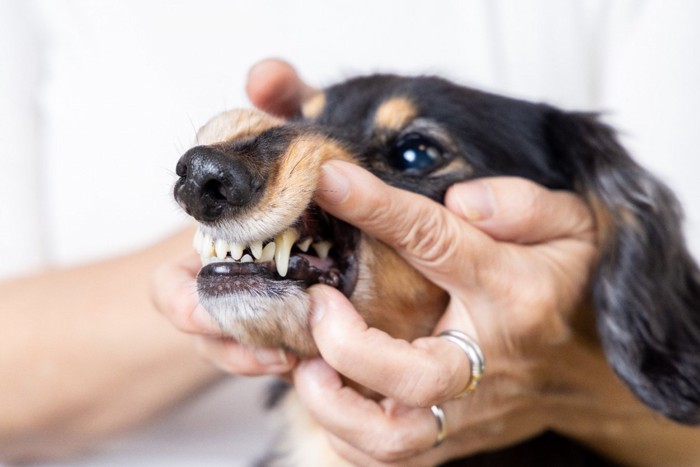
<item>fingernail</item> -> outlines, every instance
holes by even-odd
[[[312,327],[316,325],[322,318],[325,312],[326,305],[325,302],[325,294],[322,288],[318,287],[312,287],[308,289],[308,290],[311,301],[311,323]]]
[[[341,204],[348,198],[350,191],[350,183],[346,176],[335,166],[333,162],[327,162],[321,166],[321,175],[316,192],[317,196],[328,202],[336,204]]]
[[[257,361],[263,365],[269,365],[288,364],[288,359],[286,353],[281,349],[275,349],[267,348],[265,349],[255,349],[254,353]]]
[[[474,181],[461,184],[454,186],[452,196],[455,196],[455,201],[463,217],[469,221],[480,221],[492,217],[495,211],[495,204],[493,194],[489,184],[481,181]]]

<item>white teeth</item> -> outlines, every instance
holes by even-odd
[[[313,243],[313,247],[320,259],[325,260],[328,256],[328,254],[333,244],[329,241],[322,241],[314,244]]]
[[[219,259],[225,259],[228,252],[228,243],[221,239],[217,239],[215,242],[215,249],[216,257]]]
[[[300,234],[294,229],[290,228],[277,235],[274,240],[266,244],[261,241],[255,241],[250,244],[229,242],[219,238],[213,239],[211,235],[204,233],[203,229],[198,226],[193,239],[193,245],[196,251],[200,254],[203,266],[216,261],[256,262],[261,263],[275,261],[278,274],[283,277],[287,276],[292,247],[296,245],[303,252],[307,252],[312,245],[320,260],[326,260],[333,245],[330,241],[313,242],[312,238],[308,237],[297,243]],[[247,247],[250,254],[243,254]]]
[[[294,229],[288,229],[276,236],[275,240],[276,246],[274,255],[277,271],[280,276],[285,277],[287,273],[291,249],[298,237],[298,232]]]
[[[263,251],[263,246],[262,241],[257,241],[257,242],[250,243],[249,248],[252,254],[256,259],[260,259],[261,256]]]
[[[201,253],[202,249],[203,234],[200,228],[198,227],[197,227],[193,240],[193,246],[195,250],[199,253]]]
[[[273,260],[276,247],[275,242],[269,242],[263,249],[260,257],[257,262],[268,262]]]
[[[240,243],[232,243],[228,246],[230,246],[230,250],[232,258],[236,260],[239,260],[243,254],[244,248],[245,250],[245,245]]]
[[[210,256],[214,256],[214,243],[211,237],[210,236],[205,234],[202,241],[201,248],[201,254],[204,255]]]
[[[313,240],[310,236],[309,238],[306,239],[298,243],[297,242],[297,247],[303,252],[307,252]]]

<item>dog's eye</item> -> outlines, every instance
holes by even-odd
[[[419,172],[433,167],[439,163],[442,157],[443,151],[437,144],[427,137],[414,133],[410,133],[397,140],[393,148],[388,161],[390,165],[400,170],[408,172]]]

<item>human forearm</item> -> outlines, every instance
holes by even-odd
[[[549,394],[551,404],[550,413],[554,414],[552,423],[555,430],[587,445],[605,456],[624,465],[643,466],[695,466],[700,464],[700,428],[677,424],[654,412],[637,399],[625,385],[616,377],[606,361],[600,349],[577,342],[568,347],[557,371],[560,378],[565,382],[564,386],[574,390],[562,391],[559,395]]]
[[[126,257],[68,270],[56,271],[0,284],[0,326],[7,331],[0,345],[0,427],[0,452],[12,459],[35,455],[55,455],[89,445],[105,435],[134,424],[171,405],[216,378],[219,373],[200,360],[187,337],[174,330],[154,310],[150,298],[149,285],[152,272],[161,262],[188,247],[190,233],[181,233],[157,246]]]

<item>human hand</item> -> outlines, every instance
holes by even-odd
[[[557,425],[551,406],[563,407],[567,388],[575,399],[582,365],[609,381],[612,377],[593,339],[587,342],[577,334],[586,324],[577,313],[586,298],[588,280],[596,253],[593,219],[585,204],[572,193],[549,191],[523,179],[505,178],[484,179],[456,185],[448,191],[444,207],[421,196],[390,187],[358,166],[336,161],[326,164],[315,199],[323,209],[394,247],[409,263],[450,294],[450,304],[434,331],[459,330],[477,339],[487,359],[487,369],[480,387],[466,398],[454,399],[469,384],[470,364],[462,351],[450,342],[433,336],[409,342],[394,339],[378,329],[369,328],[343,295],[330,287],[314,286],[311,290],[313,305],[313,334],[323,359],[301,362],[294,373],[295,385],[303,404],[328,432],[333,446],[342,456],[359,465],[389,464],[426,465],[511,444]],[[436,438],[436,421],[427,407],[441,403],[446,415],[448,437],[443,444],[431,450]],[[341,382],[339,373],[388,398],[377,402],[367,399]]]

